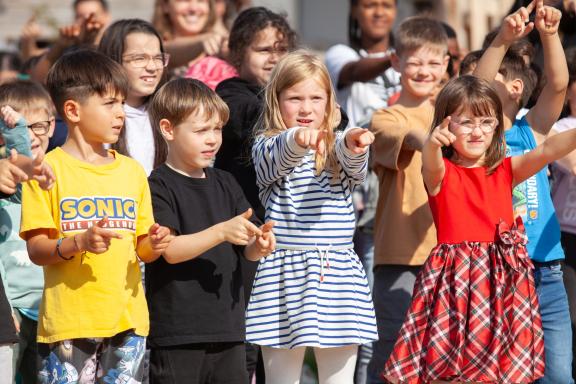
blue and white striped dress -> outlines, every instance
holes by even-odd
[[[301,346],[333,347],[370,342],[378,338],[373,304],[364,269],[353,249],[352,239],[355,227],[355,220],[351,197],[353,189],[361,184],[366,174],[368,154],[355,155],[346,148],[343,132],[337,133],[335,148],[338,164],[338,178],[326,170],[316,177],[314,152],[300,147],[295,143],[293,128],[273,137],[257,137],[252,151],[261,199],[266,209],[266,220],[275,220],[276,251],[260,261],[255,278],[246,316],[246,338],[250,343],[278,348],[292,348]]]

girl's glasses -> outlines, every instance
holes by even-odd
[[[167,66],[169,61],[169,54],[163,53],[155,56],[151,56],[143,54],[134,55],[130,55],[123,57],[123,61],[129,63],[132,67],[137,68],[145,68],[151,60],[156,68],[162,68]]]
[[[476,127],[480,128],[483,133],[488,134],[494,131],[494,130],[498,124],[498,119],[491,117],[480,117],[475,119],[463,118],[452,117],[451,123],[458,127],[460,133],[467,135],[472,133]]]
[[[41,121],[28,125],[27,126],[28,129],[32,130],[35,135],[38,136],[42,136],[47,134],[50,128],[51,121],[49,120],[47,121]]]

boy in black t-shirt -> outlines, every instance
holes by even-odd
[[[149,178],[155,218],[161,225],[169,227],[175,236],[161,258],[146,266],[146,291],[150,314],[150,332],[148,341],[151,348],[150,371],[150,383],[247,383],[244,342],[245,336],[245,308],[240,259],[257,260],[271,252],[275,245],[272,221],[259,227],[249,221],[253,218],[252,211],[240,187],[231,174],[210,167],[222,141],[222,127],[228,119],[229,112],[225,103],[211,90],[200,81],[189,79],[176,79],[164,85],[156,94],[150,104],[149,112],[152,126],[160,131],[168,146],[167,161],[154,170]]]

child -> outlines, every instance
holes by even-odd
[[[127,155],[138,161],[149,175],[154,167],[163,163],[166,156],[166,149],[160,133],[152,129],[148,114],[148,101],[161,84],[166,75],[164,71],[169,61],[169,55],[165,53],[160,35],[149,22],[138,19],[123,19],[115,22],[107,28],[103,36],[98,49],[103,53],[122,65],[128,77],[129,87],[124,108],[126,114],[125,127],[122,131],[118,140],[113,147],[122,154]]]
[[[0,239],[3,251],[0,255],[0,270],[7,288],[7,295],[19,328],[19,343],[16,349],[15,370],[20,376],[24,384],[36,382],[38,367],[38,358],[36,338],[36,330],[38,322],[38,311],[44,285],[43,269],[31,263],[26,250],[26,244],[18,235],[21,213],[21,194],[19,189],[11,198],[0,201],[0,225],[7,230]],[[2,121],[2,131],[10,130],[4,137],[5,141],[21,130],[26,134],[28,146],[27,151],[19,150],[24,154],[29,153],[31,157],[42,156],[48,147],[49,140],[54,130],[54,108],[48,92],[39,84],[33,82],[20,80],[0,85],[0,117]]]
[[[501,104],[498,95],[486,81],[470,76],[463,76],[449,82],[438,97],[432,131],[423,148],[423,176],[438,233],[438,244],[431,253],[416,281],[412,303],[391,357],[382,375],[394,383],[427,383],[431,381],[529,383],[544,375],[544,340],[531,264],[525,245],[527,241],[520,218],[514,223],[511,189],[540,170],[548,163],[567,154],[576,147],[576,130],[550,137],[536,148],[520,156],[505,158],[504,123]]]
[[[381,382],[380,375],[382,367],[388,359],[409,306],[415,279],[430,250],[434,246],[436,234],[421,175],[421,151],[424,140],[432,122],[434,110],[431,100],[432,95],[444,77],[449,59],[447,52],[447,35],[441,23],[427,18],[416,17],[406,19],[399,25],[395,38],[396,51],[392,58],[393,65],[400,72],[402,89],[399,99],[392,107],[375,111],[370,128],[375,135],[372,166],[379,179],[379,199],[375,215],[374,234],[375,251],[374,260],[374,281],[373,298],[378,321],[379,340],[373,344],[373,353],[368,369],[370,384]]]
[[[520,155],[534,148],[543,141],[562,111],[568,79],[568,73],[566,61],[558,33],[560,13],[557,9],[545,7],[542,0],[538,0],[506,17],[498,33],[479,61],[474,74],[493,83],[502,103],[507,154],[513,156]],[[546,369],[543,383],[572,383],[571,365],[572,359],[571,349],[566,340],[570,340],[572,334],[567,297],[562,277],[561,262],[564,258],[560,240],[560,227],[552,204],[546,168],[515,187],[513,200],[515,215],[521,216],[525,224],[528,238],[528,252],[535,266],[534,272],[543,326],[546,355]],[[544,74],[546,82],[535,105],[521,119],[516,116],[531,95],[530,79],[526,77],[529,72],[522,58],[513,66],[511,61],[503,61],[509,46],[521,39],[534,28],[539,32],[544,54]],[[528,22],[531,12],[535,13],[534,22]]]
[[[246,371],[244,309],[245,309],[240,258],[256,260],[267,255],[274,249],[275,239],[271,230],[274,223],[268,223],[259,228],[251,222],[253,212],[233,176],[210,166],[221,144],[222,127],[228,119],[228,109],[222,100],[201,81],[190,79],[177,79],[169,82],[160,89],[151,101],[150,114],[154,128],[160,130],[168,145],[167,162],[154,170],[149,179],[151,189],[155,216],[160,223],[169,227],[175,237],[159,259],[146,267],[146,293],[150,308],[151,330],[149,340],[151,348],[150,383],[232,383],[245,384],[248,380]]]
[[[217,86],[216,92],[227,104],[230,111],[230,118],[223,130],[223,140],[222,147],[216,158],[215,167],[228,171],[234,175],[242,188],[246,197],[260,219],[264,217],[264,211],[258,196],[258,190],[254,168],[250,161],[250,142],[254,126],[261,113],[263,103],[264,87],[269,80],[271,72],[279,60],[296,46],[296,35],[284,17],[263,7],[252,7],[240,13],[232,26],[229,43],[231,63],[238,69],[239,76],[224,81]]]
[[[136,161],[104,148],[104,143],[115,143],[124,124],[123,101],[128,89],[128,81],[121,66],[102,54],[85,49],[63,55],[50,70],[47,80],[48,89],[58,112],[68,125],[69,133],[65,144],[49,153],[45,159],[53,168],[57,179],[55,187],[48,192],[40,190],[35,182],[25,184],[23,190],[21,237],[26,240],[29,256],[34,263],[44,266],[45,286],[39,315],[38,340],[42,366],[39,377],[47,382],[62,380],[66,377],[84,382],[124,380],[140,382],[142,373],[141,362],[149,326],[148,315],[137,258],[147,262],[154,260],[163,252],[170,240],[169,230],[153,222],[149,190],[143,169]]]
[[[267,383],[295,382],[299,380],[305,346],[313,347],[318,365],[320,383],[352,383],[358,345],[377,340],[376,322],[365,273],[353,249],[352,237],[355,225],[351,193],[363,181],[367,170],[368,148],[374,137],[369,131],[359,128],[335,133],[334,129],[338,124],[339,114],[327,69],[318,57],[303,51],[298,51],[284,57],[273,70],[265,95],[266,105],[262,119],[259,123],[252,152],[261,199],[266,209],[266,218],[275,221],[278,249],[259,263],[246,315],[247,341],[262,346]]]

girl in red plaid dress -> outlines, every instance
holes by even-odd
[[[470,76],[463,76],[450,81],[437,97],[433,129],[423,147],[423,175],[438,235],[438,244],[432,251],[416,281],[411,306],[389,360],[384,368],[383,377],[394,383],[428,383],[436,381],[490,383],[529,383],[544,375],[544,348],[542,328],[532,272],[533,267],[525,247],[527,241],[521,220],[514,221],[512,207],[512,188],[550,163],[576,148],[576,129],[550,137],[535,149],[521,156],[505,158],[502,106],[496,93],[486,81]]]

